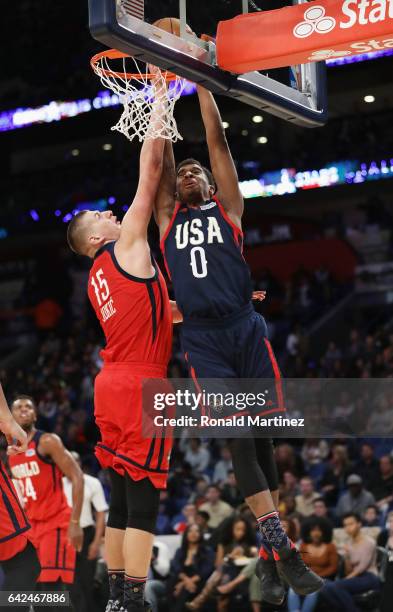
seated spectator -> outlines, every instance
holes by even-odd
[[[204,511],[198,510],[195,517],[195,522],[200,528],[203,534],[204,540],[208,541],[209,540],[212,533],[212,530],[208,525],[210,517],[208,513]]]
[[[198,507],[202,504],[206,502],[206,492],[209,485],[209,480],[207,476],[200,476],[196,481],[194,490],[189,499],[190,502],[194,504]]]
[[[387,523],[387,528],[380,533],[377,540],[378,546],[384,547],[388,552],[389,555],[388,560],[388,565],[386,570],[385,581],[383,585],[381,602],[380,607],[380,612],[391,612],[393,597],[393,512],[389,512]]]
[[[275,458],[277,466],[279,476],[279,480],[282,481],[284,473],[288,471],[295,475],[295,476],[299,476],[304,473],[304,469],[302,460],[300,456],[296,455],[294,448],[289,444],[285,443],[281,443],[276,446],[275,453]]]
[[[348,488],[347,492],[343,493],[338,502],[336,509],[336,515],[340,520],[347,513],[352,512],[362,515],[369,505],[373,505],[375,501],[374,497],[371,492],[367,491],[363,488],[363,483],[361,477],[356,474],[351,474],[347,479],[346,483]]]
[[[200,592],[214,568],[214,552],[204,541],[200,528],[195,524],[187,527],[184,533],[181,546],[176,552],[170,568],[170,579],[168,580],[167,589],[169,605],[171,612],[183,612],[186,602],[193,598]]]
[[[206,496],[207,502],[201,505],[199,509],[208,513],[210,517],[208,524],[210,528],[214,529],[228,516],[233,513],[234,509],[227,503],[221,500],[221,492],[217,485],[210,485],[206,492]]]
[[[191,438],[188,443],[187,448],[184,459],[190,465],[194,472],[198,472],[201,473],[205,471],[209,464],[210,460],[210,451],[202,445],[200,438]]]
[[[314,510],[313,505],[313,501],[320,496],[314,489],[314,484],[311,478],[307,477],[303,477],[300,481],[300,494],[295,497],[296,511],[300,513],[303,517],[307,517],[311,515]]]
[[[319,498],[314,499],[313,506],[313,512],[311,516],[314,516],[320,518],[325,518],[329,520],[329,521],[333,523],[333,520],[328,509],[325,500],[321,497],[317,497]]]
[[[222,485],[228,478],[230,471],[233,471],[232,461],[231,458],[231,454],[228,446],[223,446],[220,452],[221,458],[215,465],[212,480],[214,484]]]
[[[374,495],[380,510],[385,511],[390,507],[393,501],[393,456],[385,455],[380,458],[379,465],[380,475],[372,487],[372,491]]]
[[[332,507],[336,505],[340,493],[344,490],[346,480],[351,471],[351,467],[346,446],[339,444],[334,446],[333,446],[327,471],[322,478],[320,485],[321,491],[328,507]]]
[[[372,491],[372,487],[377,480],[380,474],[378,461],[374,455],[374,449],[369,443],[363,443],[360,450],[360,459],[352,471],[360,476],[361,476],[365,487]]]
[[[165,543],[155,539],[152,551],[152,558],[148,578],[145,589],[145,597],[151,607],[152,612],[158,612],[159,608],[159,600],[166,595],[166,580],[169,574],[170,566],[170,555],[168,547]]]
[[[216,569],[210,577],[206,585],[197,597],[187,604],[187,609],[198,610],[204,605],[217,587],[221,582],[226,583],[236,577],[244,566],[248,564],[249,560],[257,555],[257,549],[255,545],[255,536],[250,524],[242,518],[235,516],[233,519],[226,522],[224,527],[221,531],[218,542],[215,565]]]
[[[187,504],[183,507],[182,511],[173,518],[171,524],[173,531],[180,534],[184,532],[189,525],[195,524],[196,512],[196,508],[194,504]]]
[[[328,520],[321,518],[309,518],[304,523],[302,527],[302,543],[299,549],[304,560],[315,573],[323,578],[329,578],[333,579],[337,571],[338,565],[338,555],[336,547],[332,541],[333,530],[331,525]],[[313,593],[305,596],[302,602],[300,596],[293,591],[293,589],[289,589],[288,596],[288,612],[302,611],[303,612],[311,612],[315,609],[318,597],[318,593]]]
[[[228,477],[224,483],[221,496],[224,501],[234,508],[238,507],[243,501],[243,497],[238,489],[234,471],[230,470],[228,474]]]
[[[299,486],[297,477],[293,473],[289,471],[285,471],[283,475],[282,483],[280,483],[279,487],[280,493],[280,497],[292,496],[295,497],[299,492]]]
[[[358,609],[353,600],[353,595],[362,593],[372,590],[379,591],[381,587],[376,564],[376,545],[374,540],[362,533],[361,529],[362,525],[360,516],[355,513],[348,513],[342,517],[344,529],[350,538],[350,543],[346,546],[345,553],[345,578],[333,581],[327,581],[325,585],[320,592],[321,596],[326,600],[330,607],[336,610],[350,612],[357,612]]]
[[[380,527],[380,520],[378,508],[375,504],[372,504],[367,507],[363,514],[362,518],[362,522],[364,527]]]
[[[326,459],[329,453],[329,448],[328,444],[326,440],[314,438],[309,438],[311,439],[306,439],[301,451],[301,456],[305,464],[306,468],[308,468],[313,465],[319,464]]]
[[[373,410],[367,422],[366,431],[371,435],[388,435],[393,432],[393,408],[390,404],[390,399],[383,397],[377,402],[376,410]]]

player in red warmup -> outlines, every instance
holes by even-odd
[[[107,612],[118,610],[142,610],[149,606],[144,599],[144,588],[151,559],[153,539],[159,503],[159,490],[166,487],[171,446],[171,438],[162,436],[145,439],[142,432],[142,380],[148,378],[165,379],[172,346],[172,324],[178,314],[174,307],[174,317],[168,296],[165,282],[151,255],[147,237],[147,231],[161,174],[164,143],[163,139],[149,139],[144,142],[140,156],[139,182],[134,199],[121,224],[111,212],[85,211],[75,216],[68,226],[68,241],[73,252],[93,258],[88,287],[88,295],[105,334],[106,346],[102,353],[104,365],[95,382],[95,418],[101,434],[101,442],[97,445],[96,454],[102,466],[109,469],[111,480],[111,495],[109,515],[105,535],[105,544],[110,590]],[[153,106],[152,121],[159,121],[164,108],[157,103]]]
[[[73,583],[76,557],[76,551],[82,550],[83,534],[79,521],[83,499],[83,475],[78,465],[57,435],[36,430],[37,413],[34,401],[30,396],[18,396],[10,407],[14,418],[27,435],[27,448],[24,452],[9,456],[9,464],[13,478],[17,481],[31,527],[30,538],[37,550],[41,566],[41,572],[38,579],[41,591],[66,591],[65,585]],[[72,481],[73,507],[69,508],[63,491],[62,482],[63,474]]]
[[[40,571],[40,567],[36,551],[28,539],[28,534],[30,526],[13,484],[7,473],[4,465],[0,461],[0,564],[5,575],[5,581],[2,587],[3,591],[10,591],[33,590]],[[12,455],[25,452],[27,448],[27,435],[12,416],[8,408],[1,385],[0,386],[0,430],[6,437],[8,443],[7,454]],[[19,610],[28,610],[28,607],[18,607]],[[0,607],[0,610],[9,610],[9,607]]]

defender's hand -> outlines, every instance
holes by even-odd
[[[82,551],[84,533],[80,525],[70,521],[68,532],[68,536],[70,541],[72,545],[76,550],[78,552]]]
[[[17,424],[13,417],[11,417],[5,421],[0,421],[0,429],[4,434],[7,440],[8,445],[7,450],[7,455],[13,455],[27,451],[27,435],[25,431]]]
[[[252,294],[252,300],[257,301],[261,301],[265,300],[266,296],[266,291],[254,291]]]

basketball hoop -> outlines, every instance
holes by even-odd
[[[144,72],[133,57],[114,49],[109,49],[94,55],[90,62],[92,68],[99,77],[103,86],[111,90],[119,97],[119,101],[123,106],[123,112],[118,122],[110,129],[118,131],[124,135],[131,141],[136,137],[142,142],[150,138],[163,138],[173,141],[182,140],[174,116],[174,107],[184,88],[186,81],[182,78],[172,73],[158,69],[156,73],[149,73],[147,66]],[[152,129],[150,119],[152,108],[154,102],[165,102],[166,110],[165,119]],[[119,60],[121,65],[120,69],[111,66],[112,60]],[[154,78],[157,83],[154,88],[150,81]]]

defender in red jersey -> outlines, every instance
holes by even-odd
[[[30,527],[25,513],[21,505],[15,488],[2,462],[0,460],[0,564],[5,575],[5,581],[2,588],[6,591],[27,590],[32,590],[40,571],[40,567],[35,549],[28,539]],[[8,407],[0,384],[0,431],[5,434],[8,444],[7,452],[9,456],[27,451],[27,435],[12,416]]]
[[[102,466],[109,469],[112,484],[109,514],[105,536],[105,544],[110,586],[110,599],[107,610],[141,610],[145,608],[144,587],[151,558],[153,539],[159,502],[159,489],[166,487],[172,439],[163,436],[144,439],[142,432],[142,380],[148,378],[165,379],[171,351],[173,314],[164,280],[151,255],[147,239],[147,231],[161,174],[164,143],[163,139],[149,139],[144,142],[141,152],[138,188],[132,204],[120,224],[112,212],[84,211],[73,218],[68,227],[68,241],[73,252],[93,258],[88,287],[88,295],[106,337],[106,346],[102,353],[104,365],[95,382],[95,418],[101,434],[101,442],[97,445],[96,454]],[[157,123],[165,109],[161,104],[155,103],[150,120]],[[174,306],[175,320],[179,314]]]
[[[14,418],[27,434],[27,448],[24,452],[9,458],[9,464],[13,478],[17,481],[27,516],[31,525],[30,538],[37,550],[41,566],[41,572],[38,579],[43,590],[61,590],[64,584],[73,584],[76,554],[82,547],[83,534],[79,521],[83,499],[83,475],[78,465],[70,454],[64,447],[58,436],[40,431],[35,428],[37,418],[36,409],[33,399],[28,396],[19,396],[13,403],[11,408]],[[69,508],[63,491],[62,482],[63,474],[72,481],[73,495],[73,508]]]

